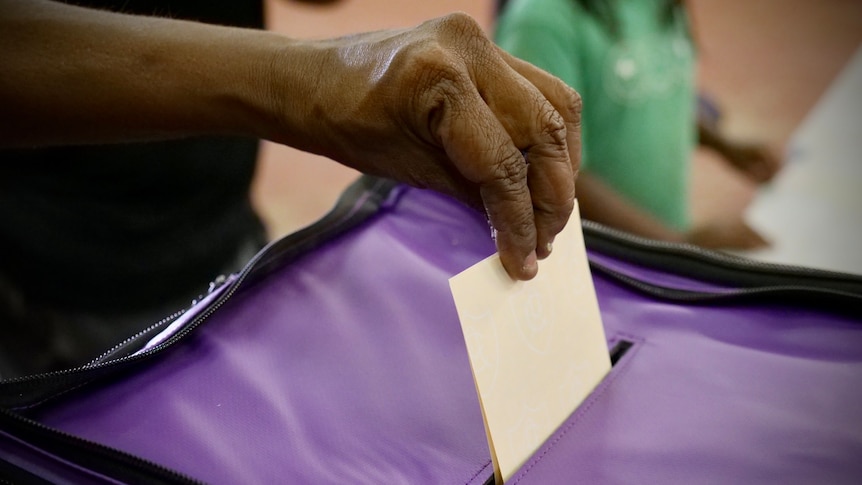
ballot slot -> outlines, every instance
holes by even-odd
[[[608,352],[612,367],[593,390],[587,396],[580,405],[576,408],[571,413],[555,432],[550,435],[542,447],[554,441],[558,433],[563,429],[573,425],[573,419],[594,401],[602,398],[599,391],[613,384],[613,382],[624,368],[631,363],[630,359],[634,356],[640,342],[636,337],[632,339],[612,337],[608,342],[609,346]],[[493,485],[498,484],[493,473],[483,482],[483,485]],[[576,433],[568,433],[566,439],[576,439]],[[541,455],[541,446],[533,456]],[[533,466],[532,462],[528,461],[522,466]],[[511,478],[516,479],[518,473]]]
[[[635,344],[634,342],[627,340],[619,340],[613,344],[609,351],[610,360],[612,368],[616,366],[618,362],[622,359]]]
[[[540,272],[530,281],[515,281],[507,274],[497,253],[450,278],[449,282],[465,341],[482,412],[497,483],[507,481],[567,418],[602,380],[611,368],[608,349],[584,244],[579,213],[576,206],[565,229],[556,236],[552,254],[539,263]]]

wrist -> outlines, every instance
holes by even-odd
[[[273,73],[274,58],[291,40],[269,32],[221,27],[201,33],[207,35],[209,41],[205,43],[193,39],[188,45],[188,56],[198,62],[185,66],[177,66],[178,78],[187,80],[179,92],[185,92],[192,104],[186,112],[198,118],[186,120],[191,130],[209,134],[236,135],[267,139],[275,139],[279,133],[284,131],[282,113],[291,110],[272,93],[272,79],[279,74]],[[175,62],[183,63],[181,58]]]
[[[258,137],[314,153],[323,154],[326,144],[326,127],[330,125],[328,118],[332,110],[325,109],[324,105],[333,96],[324,94],[332,91],[327,87],[332,81],[332,69],[327,69],[329,50],[319,42],[292,39],[275,34],[266,34],[270,37],[266,43],[267,50],[257,67],[258,74],[252,85],[255,92],[249,94],[250,104],[256,114]]]

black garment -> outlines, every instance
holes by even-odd
[[[136,14],[197,21],[206,23],[251,28],[260,28],[264,27],[263,6],[263,0],[59,0],[65,3],[95,8],[130,14]]]
[[[56,310],[114,312],[119,313],[142,312],[167,300],[200,289],[233,259],[242,244],[263,234],[262,225],[249,204],[249,190],[257,155],[258,140],[231,138],[197,138],[162,142],[0,151],[0,278],[17,289],[29,305]],[[263,27],[263,9],[261,1],[213,0],[76,0],[71,3],[139,14],[157,15],[254,28]]]

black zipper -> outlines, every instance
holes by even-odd
[[[105,361],[106,355],[114,353],[160,328],[184,312],[177,312],[121,343],[92,363],[78,368],[0,381],[0,427],[6,432],[49,453],[89,470],[129,483],[168,484],[182,485],[202,483],[170,469],[127,453],[46,426],[13,411],[27,409],[78,388],[96,379],[122,371],[156,356],[191,332],[229,299],[245,282],[252,283],[282,265],[357,225],[376,213],[396,184],[388,180],[362,177],[350,187],[326,216],[311,226],[272,244],[249,261],[228,289],[202,314],[197,316],[185,327],[163,342],[146,351]],[[29,473],[14,466],[16,476]],[[358,207],[359,197],[367,197]],[[217,284],[210,287],[210,293],[218,288]],[[3,467],[9,471],[13,468]]]
[[[346,191],[332,210],[315,224],[271,244],[252,259],[230,284],[229,288],[204,311],[167,340],[143,352],[108,359],[133,343],[141,340],[177,317],[179,312],[128,339],[92,363],[78,368],[0,381],[0,423],[14,427],[25,438],[38,440],[65,458],[72,457],[89,466],[106,468],[118,473],[138,473],[148,483],[198,483],[189,478],[143,459],[47,427],[14,412],[27,410],[95,380],[127,370],[155,358],[197,328],[242,287],[254,284],[273,271],[374,216],[398,185],[393,181],[363,176]],[[727,292],[714,293],[690,291],[665,287],[641,281],[593,262],[590,267],[632,287],[661,298],[692,302],[701,302],[760,297],[764,295],[805,295],[824,296],[855,304],[862,302],[862,277],[831,272],[756,262],[687,245],[662,243],[640,238],[584,220],[584,234],[589,248],[633,263],[656,268],[678,267],[683,275],[703,280],[740,286]],[[615,349],[620,356],[628,349]]]
[[[38,422],[26,418],[4,409],[0,409],[0,429],[12,436],[37,448],[42,452],[60,457],[86,470],[126,483],[142,483],[158,485],[199,485],[203,483],[178,472],[141,458],[46,426]],[[20,469],[16,472],[20,476],[26,472]]]
[[[689,245],[660,242],[641,238],[588,221],[583,221],[585,239],[590,249],[630,262],[652,268],[673,267],[676,273],[698,279],[733,285],[728,291],[712,293],[675,289],[641,281],[592,261],[591,268],[633,288],[659,298],[691,303],[716,303],[742,300],[783,299],[792,297],[795,302],[807,299],[850,304],[854,308],[862,305],[862,277],[853,275],[758,262]],[[375,215],[398,184],[389,180],[363,176],[346,191],[332,210],[315,224],[273,243],[255,256],[242,270],[227,291],[175,335],[147,351],[106,360],[105,356],[85,366],[67,370],[0,381],[0,407],[22,410],[35,406],[94,380],[125,370],[153,358],[191,332],[227,301],[241,287],[251,285],[279,267],[317,247]],[[178,316],[174,314],[109,351],[113,354],[132,343],[139,341]],[[361,206],[355,205],[364,197]]]
[[[862,295],[862,275],[857,275],[796,266],[762,262],[682,243],[673,243],[646,239],[586,220],[582,222],[586,248],[630,263],[660,270],[673,268],[675,274],[735,288],[793,287],[819,290],[834,290],[842,294]]]
[[[798,305],[807,303],[814,304],[835,303],[835,311],[846,311],[859,313],[862,306],[862,294],[810,285],[779,285],[742,288],[731,288],[720,291],[700,291],[675,288],[644,281],[612,269],[595,261],[589,261],[591,272],[604,275],[635,290],[659,299],[691,304],[734,304],[746,301],[762,303],[769,301],[792,302]]]
[[[98,362],[71,369],[9,379],[0,382],[0,407],[17,411],[25,411],[78,388],[92,381],[130,369],[155,357],[191,332],[219,308],[241,287],[254,284],[272,271],[345,232],[378,213],[380,208],[397,184],[389,180],[370,177],[361,178],[348,188],[331,211],[316,223],[278,241],[273,242],[248,262],[224,293],[217,298],[204,312],[193,319],[174,335],[157,345],[145,351]],[[176,318],[175,313],[152,327],[160,327]],[[115,348],[127,346],[132,340],[128,339]],[[140,333],[140,338],[152,332],[148,329]]]
[[[126,339],[103,353],[98,357],[89,362],[86,366],[92,366],[120,356],[132,353],[140,343],[145,341],[145,337],[154,333],[183,314],[188,308],[174,312],[158,322],[140,331],[134,335]]]

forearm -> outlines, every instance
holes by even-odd
[[[578,177],[576,188],[581,214],[585,218],[641,236],[653,239],[676,242],[683,242],[687,239],[685,234],[672,229],[648,213],[631,204],[601,180],[589,173],[581,172]]]
[[[512,278],[529,279],[537,273],[536,260],[548,254],[551,241],[567,222],[574,202],[574,181],[580,154],[580,97],[558,79],[499,50],[473,19],[460,13],[428,21],[412,29],[370,33],[326,41],[295,41],[270,33],[100,12],[39,0],[0,0],[0,57],[3,62],[0,91],[0,146],[98,142],[204,134],[223,134],[257,136],[327,156],[360,171],[443,192],[485,211],[496,231],[501,260]],[[529,168],[522,162],[527,153]]]
[[[174,137],[199,134],[224,134],[270,137],[273,123],[272,59],[289,51],[293,41],[267,32],[221,27],[167,19],[130,16],[36,0],[0,0],[0,56],[3,60],[3,74],[0,78],[0,144],[21,146],[43,144],[105,142],[121,140]],[[302,88],[312,89],[296,81],[296,99],[303,99]],[[290,110],[290,100],[280,100],[281,105]]]

